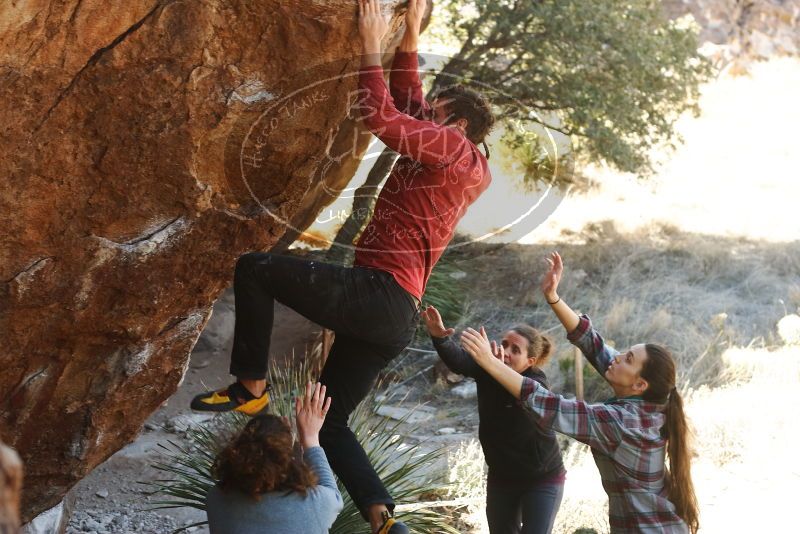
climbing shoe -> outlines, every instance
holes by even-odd
[[[269,392],[270,388],[268,384],[262,396],[255,397],[246,387],[237,381],[222,390],[205,392],[194,397],[191,403],[191,410],[203,412],[223,412],[234,411],[243,413],[250,416],[255,416],[267,410],[269,403]]]
[[[403,523],[394,519],[394,518],[390,516],[388,512],[383,512],[383,516],[384,522],[381,527],[377,530],[375,534],[409,534],[410,532],[409,528]]]

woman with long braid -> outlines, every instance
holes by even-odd
[[[698,506],[691,477],[688,429],[681,396],[676,388],[676,365],[668,349],[656,344],[637,344],[622,352],[607,346],[586,315],[577,315],[558,295],[557,290],[563,271],[562,258],[555,251],[548,259],[549,269],[542,281],[543,294],[567,332],[568,339],[580,349],[589,361],[613,388],[615,397],[603,403],[591,404],[552,393],[533,380],[523,376],[502,363],[502,346],[494,350],[484,330],[467,329],[461,336],[462,346],[482,368],[512,394],[518,396],[537,418],[538,424],[570,436],[590,446],[609,499],[609,522],[612,533],[696,533],[699,527]]]

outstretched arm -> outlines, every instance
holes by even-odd
[[[331,523],[342,508],[342,497],[340,493],[326,456],[319,444],[319,431],[331,405],[331,397],[325,398],[325,386],[319,383],[315,384],[308,382],[304,396],[295,398],[294,415],[297,425],[297,432],[300,443],[303,447],[303,457],[306,462],[317,475],[318,485],[317,491],[321,500],[320,507],[322,511],[331,513]]]
[[[319,445],[319,432],[331,403],[331,397],[325,398],[326,386],[319,383],[315,385],[309,382],[306,387],[305,396],[295,398],[295,417],[297,426],[299,441],[304,449],[308,449]]]
[[[449,337],[454,333],[454,328],[445,328],[440,314],[434,306],[429,306],[423,311],[422,316],[425,321],[428,331],[431,336],[433,344],[439,356],[451,371],[466,376],[475,378],[477,374],[481,371],[480,368],[467,352]]]
[[[295,400],[295,415],[299,439],[303,448],[303,456],[306,463],[317,476],[318,482],[313,498],[316,502],[316,507],[332,524],[344,504],[325,454],[319,443],[319,432],[331,403],[331,397],[325,398],[326,388],[319,383],[315,385],[309,382],[306,387],[305,394]]]
[[[381,53],[380,43],[388,28],[387,23],[381,12],[378,0],[359,0],[359,28],[363,48],[362,63],[359,75],[359,101],[354,104],[360,110],[365,126],[391,149],[418,162],[428,165],[446,165],[452,163],[468,145],[467,139],[454,128],[437,124],[431,121],[415,119],[397,109],[385,83],[380,59]]]
[[[379,67],[382,71],[381,52],[381,41],[385,35],[388,29],[388,24],[380,10],[380,5],[378,0],[359,0],[359,34],[361,39],[362,49],[362,61],[361,65],[362,69],[370,67]]]
[[[588,404],[582,401],[570,400],[551,392],[535,380],[523,376],[504,364],[494,356],[490,343],[482,328],[480,333],[469,327],[462,335],[462,345],[478,365],[510,393],[524,402],[525,406],[531,410],[541,427],[550,428],[574,438],[606,453],[611,453],[621,441],[623,429],[623,415],[613,406]]]
[[[461,345],[476,363],[510,393],[516,398],[519,398],[524,377],[503,363],[502,359],[497,358],[482,326],[480,332],[468,327],[461,335]]]
[[[424,97],[419,76],[418,53],[418,40],[423,17],[427,6],[427,0],[409,0],[406,16],[406,28],[400,43],[395,53],[389,77],[389,84],[391,95],[398,110],[418,119],[430,119],[432,112],[430,106]]]
[[[568,340],[580,349],[587,359],[604,378],[606,370],[618,352],[607,346],[598,332],[594,329],[588,316],[576,314],[559,296],[557,291],[563,272],[563,260],[558,252],[553,252],[546,258],[549,268],[542,279],[541,286],[542,293],[566,331]]]
[[[558,296],[557,289],[563,273],[563,262],[559,252],[553,252],[546,258],[549,268],[542,279],[541,286],[542,292],[546,300],[566,330],[568,334],[577,328],[579,321],[578,315]]]
[[[427,0],[409,0],[405,19],[406,25],[406,29],[399,45],[399,50],[406,52],[415,52],[417,49],[419,36],[423,19],[427,6]]]

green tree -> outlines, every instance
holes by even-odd
[[[444,0],[436,4],[433,17],[440,17],[426,31],[460,43],[459,49],[433,79],[429,95],[440,87],[459,81],[489,94],[500,117],[499,126],[505,132],[502,140],[525,169],[523,178],[532,186],[542,182],[562,186],[570,182],[571,172],[553,174],[558,156],[546,150],[546,129],[568,137],[572,146],[566,159],[558,164],[571,169],[593,161],[603,161],[620,170],[646,176],[654,170],[650,154],[654,147],[674,148],[680,140],[674,129],[675,121],[686,111],[698,112],[699,87],[712,73],[709,62],[697,53],[697,30],[679,20],[668,20],[657,0],[467,0]],[[351,214],[354,219],[343,225],[328,258],[341,260],[367,218],[375,197],[357,194]],[[387,149],[370,171],[365,186],[377,194],[378,186],[387,176],[396,158]],[[541,136],[531,135],[530,123],[539,123]]]
[[[447,10],[451,21],[462,21],[452,26],[453,34],[464,44],[436,80],[449,73],[499,88],[542,116],[547,127],[571,136],[574,152],[585,160],[602,160],[625,172],[647,173],[652,170],[649,152],[653,147],[675,142],[674,123],[684,111],[698,112],[699,85],[711,75],[710,64],[698,54],[696,30],[678,21],[667,20],[658,0],[642,0],[594,2],[588,0],[548,1],[513,0],[471,0],[472,17],[463,21],[464,3],[448,0],[438,8]],[[496,101],[506,120],[519,117],[519,108],[501,98]]]

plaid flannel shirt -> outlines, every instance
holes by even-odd
[[[540,423],[589,445],[601,476],[604,488],[609,497],[609,522],[612,533],[688,533],[688,529],[667,497],[665,465],[666,441],[661,435],[661,427],[665,424],[664,405],[645,401],[639,397],[613,398],[604,403],[592,404],[562,397],[542,387],[532,379],[524,378],[520,399],[540,418]],[[579,349],[602,376],[613,359],[619,352],[606,345],[599,333],[594,329],[588,316],[581,315],[578,327],[566,337]]]

